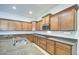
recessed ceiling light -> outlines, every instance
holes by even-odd
[[[14,6],[11,7],[13,8],[11,9],[16,10],[16,7]]]
[[[32,14],[32,11],[29,11],[29,14]]]

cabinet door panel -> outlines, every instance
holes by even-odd
[[[72,46],[68,45],[62,43],[56,42],[56,53],[54,54],[59,55],[71,55],[72,53]]]
[[[45,23],[49,25],[50,16],[46,16],[45,19]]]
[[[75,14],[76,10],[74,9],[72,9],[68,10],[70,9],[67,10],[62,12],[59,16],[60,23],[61,27],[61,30],[75,30],[75,22],[76,18],[75,20]]]
[[[27,24],[28,23],[24,22],[22,24],[22,28],[25,32],[27,29]]]
[[[32,30],[32,22],[28,22],[27,25],[27,30],[30,31]]]
[[[56,30],[54,31],[59,30],[60,26],[59,22],[58,17],[57,15],[53,16],[52,15],[50,22],[50,30]]]
[[[16,30],[22,30],[22,23],[20,22],[15,22],[16,28]]]
[[[8,30],[8,20],[0,20],[0,30]]]
[[[9,25],[8,26],[8,30],[15,30],[15,25],[14,21],[8,21]]]
[[[53,54],[54,56],[55,50],[55,44],[54,43],[56,42],[49,40],[47,40],[47,49],[48,53]]]
[[[40,43],[40,47],[44,49],[45,51],[46,49],[46,39],[42,38],[40,40],[41,45]]]
[[[45,18],[42,18],[42,23],[44,26],[45,22]]]

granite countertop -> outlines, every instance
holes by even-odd
[[[75,44],[73,43],[77,44],[77,39],[69,38],[64,37],[52,36],[48,35],[38,34],[37,33],[35,34],[34,35],[45,38],[47,39],[56,41],[65,43],[73,45]]]

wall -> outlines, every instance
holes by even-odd
[[[79,56],[79,9],[78,7],[77,16],[77,31],[75,37],[76,38],[78,39],[77,48],[77,53]],[[78,6],[79,6],[79,5],[78,4]]]

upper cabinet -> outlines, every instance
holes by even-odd
[[[48,25],[49,27],[51,16],[51,14],[49,14],[45,16],[42,18],[42,20],[36,22],[36,30],[38,31],[42,31],[44,29],[41,27]]]
[[[0,30],[8,30],[8,21],[6,20],[0,19]]]
[[[10,21],[9,19],[8,24],[8,30],[16,30],[15,26],[15,22],[14,21]]]
[[[69,8],[64,10],[52,15],[51,14],[45,15],[47,16],[42,17],[42,21],[40,22],[39,20],[36,24],[36,29],[39,30],[44,30],[42,29],[44,25],[46,27],[44,28],[49,28],[50,31],[75,31],[76,29],[76,16],[77,12],[76,14],[77,10],[77,7],[75,6],[73,6]]]
[[[50,22],[50,30],[53,31],[75,31],[76,29],[76,13],[77,15],[76,11],[77,11],[75,7],[71,7],[71,8],[66,9],[52,16]]]
[[[32,22],[27,22],[27,29],[28,31],[32,31]]]
[[[49,25],[50,17],[51,19],[51,14],[49,14],[45,16],[41,19],[43,20],[43,25]]]
[[[6,19],[0,19],[0,30],[13,31],[32,31],[32,22],[29,22],[17,21]]]
[[[50,22],[50,30],[52,31],[56,31],[60,30],[59,19],[58,20],[58,15],[55,15],[51,17]]]
[[[76,19],[76,9],[75,8],[72,8],[65,10],[60,13],[59,16],[60,28],[60,30],[67,30],[65,31],[75,30],[76,28],[75,29]]]
[[[22,30],[25,31],[26,31],[28,26],[27,27],[27,22],[22,22]]]
[[[15,25],[16,27],[15,26],[16,30],[17,30],[21,31],[22,29],[22,23],[17,21],[16,23],[15,21]]]
[[[37,31],[41,31],[42,29],[42,20],[37,22],[36,23],[36,29]]]

